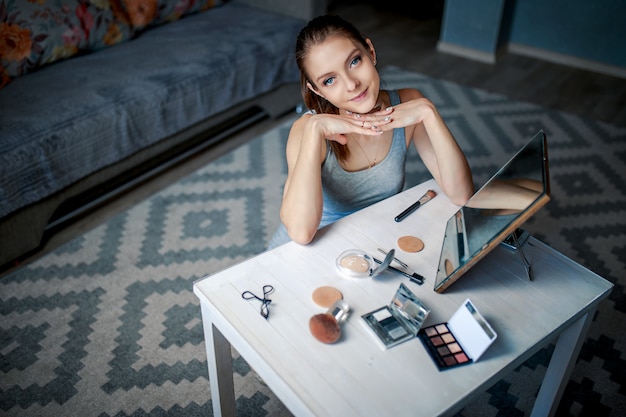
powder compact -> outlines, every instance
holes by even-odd
[[[394,249],[390,250],[385,258],[380,265],[375,268],[376,264],[372,256],[361,250],[355,249],[350,249],[341,253],[336,260],[336,267],[342,275],[352,278],[372,278],[389,267],[394,255]]]
[[[439,370],[443,370],[458,366],[476,362],[496,338],[497,334],[472,303],[470,299],[466,299],[462,306],[458,309],[448,322],[426,327],[420,330],[419,337]]]
[[[366,314],[362,315],[363,320],[371,331],[377,336],[376,339],[384,349],[389,348],[416,337],[421,326],[431,311],[403,284],[400,285],[389,305],[385,306]]]

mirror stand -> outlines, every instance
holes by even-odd
[[[520,243],[519,241],[516,233],[512,233],[511,235],[513,239],[516,250],[520,255],[522,262],[524,265],[528,279],[532,281],[533,277],[532,272],[531,265],[530,263],[523,252],[522,246],[524,242]]]

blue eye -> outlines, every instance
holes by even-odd
[[[332,78],[329,78],[323,81],[323,84],[327,86],[331,85],[333,84],[335,79],[333,78],[335,77],[330,77]]]
[[[361,60],[363,58],[359,55],[360,56],[356,56],[351,62],[350,65],[353,66],[357,65]]]

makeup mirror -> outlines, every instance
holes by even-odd
[[[546,134],[541,130],[523,147],[476,192],[447,222],[435,283],[434,290],[441,293],[460,278],[466,272],[496,246],[509,237],[516,238],[515,232],[529,218],[548,202],[550,198]],[[530,268],[522,251],[523,242],[518,242],[518,250],[530,276]]]

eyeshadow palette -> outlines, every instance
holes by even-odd
[[[466,364],[471,362],[469,358],[448,328],[447,324],[443,323],[435,326],[424,328],[420,335],[422,341],[437,364],[439,368],[446,368]]]
[[[478,311],[468,298],[448,322],[426,327],[420,330],[418,335],[432,358],[440,370],[446,369],[475,362],[493,342],[497,336],[494,330]]]
[[[362,316],[363,320],[371,331],[377,336],[377,340],[383,348],[388,348],[416,337],[422,324],[430,312],[421,302],[404,284],[401,283],[396,293],[390,304],[379,308]]]

